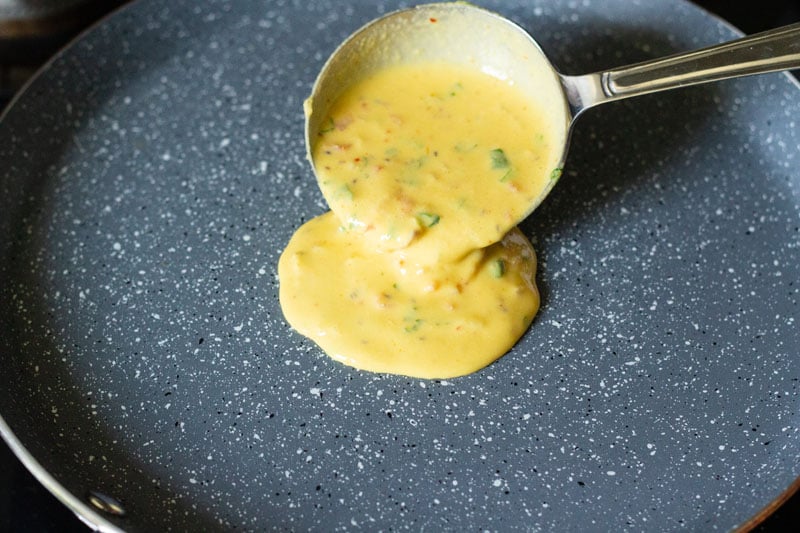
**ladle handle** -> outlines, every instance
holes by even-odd
[[[606,102],[659,91],[730,78],[796,68],[800,67],[800,22],[691,52],[678,54],[607,71],[579,76],[561,76],[562,83],[566,91],[573,116],[577,115],[586,109]]]

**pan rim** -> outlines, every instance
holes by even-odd
[[[67,489],[44,468],[19,440],[0,414],[0,435],[16,457],[34,477],[46,489],[88,526],[94,530],[106,533],[120,533],[124,531],[97,513]]]
[[[77,518],[93,530],[105,533],[123,533],[124,531],[94,510],[77,496],[67,489],[46,470],[22,443],[0,413],[0,436],[15,456],[35,479],[53,496],[75,514]],[[118,6],[81,31],[64,45],[43,64],[32,75],[13,96],[4,109],[0,110],[0,126],[19,100],[23,98],[44,73],[52,68],[67,52],[114,16],[136,4],[135,0]]]
[[[91,529],[103,532],[116,533],[125,531],[85,503],[81,498],[70,491],[45,469],[22,443],[0,413],[0,437],[7,444],[14,455],[42,486],[71,511]],[[76,45],[113,17],[139,3],[132,0],[112,10],[82,31],[62,47],[35,72],[16,93],[0,113],[0,126],[19,101],[26,96],[32,86],[37,83],[40,77],[57,63]],[[800,490],[800,472],[791,484],[776,497],[755,512],[751,517],[732,529],[737,532],[749,532],[759,526],[796,493]],[[731,23],[690,0],[675,0],[690,5],[705,17],[726,28],[741,38],[745,33]],[[791,85],[800,91],[800,81],[787,71],[779,73],[788,79]]]

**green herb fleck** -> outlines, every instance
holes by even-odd
[[[319,135],[323,135],[332,131],[335,129],[335,124],[332,118],[333,117],[329,117],[327,121],[325,122],[323,126],[321,126],[319,131]]]
[[[417,319],[406,318],[405,321],[407,324],[404,329],[406,333],[410,333],[418,331],[424,322],[422,319],[416,318]]]
[[[451,97],[456,96],[459,92],[463,90],[463,86],[460,82],[456,82],[451,88],[449,93]]]
[[[440,217],[438,214],[423,212],[417,214],[418,220],[425,226],[430,228],[434,226],[439,223]]]
[[[408,163],[409,167],[416,169],[420,169],[425,163],[428,158],[427,156],[421,156],[421,157],[414,159],[410,160]]]
[[[489,267],[492,277],[497,278],[501,278],[505,273],[506,267],[504,259],[497,259],[491,263]]]
[[[346,184],[344,184],[336,190],[334,194],[334,198],[338,200],[353,200],[353,194],[351,188]]]
[[[554,181],[559,179],[561,177],[563,169],[559,167],[555,167],[552,171],[550,175],[550,179]]]
[[[503,150],[499,148],[490,151],[491,167],[494,169],[507,169],[511,166]]]

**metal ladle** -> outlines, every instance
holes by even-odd
[[[400,63],[435,61],[468,65],[521,87],[546,110],[554,137],[564,149],[553,156],[552,166],[558,174],[549,180],[525,217],[541,203],[556,182],[567,152],[571,130],[577,118],[587,109],[608,102],[659,91],[725,79],[800,67],[800,23],[787,26],[698,50],[586,75],[570,76],[559,73],[548,60],[539,46],[525,30],[502,16],[466,3],[443,3],[423,5],[390,13],[367,24],[353,34],[336,49],[321,71],[306,102],[306,120],[305,129],[307,154],[313,166],[313,147],[323,121],[332,105],[348,86],[381,68]]]

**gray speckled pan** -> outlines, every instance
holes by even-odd
[[[0,431],[25,462],[65,503],[105,530],[252,530],[729,530],[745,524],[782,495],[800,473],[800,161],[800,89],[785,75],[767,75],[644,97],[591,111],[577,123],[564,179],[523,227],[538,246],[544,305],[532,328],[513,351],[484,371],[445,383],[363,373],[340,366],[287,327],[277,303],[276,262],[293,229],[326,209],[304,156],[301,104],[325,58],[349,32],[395,5],[366,2],[163,2],[144,0],[114,15],[50,63],[7,112],[0,128],[0,388]],[[484,3],[526,27],[564,73],[582,73],[731,39],[736,32],[686,2],[525,1]]]

